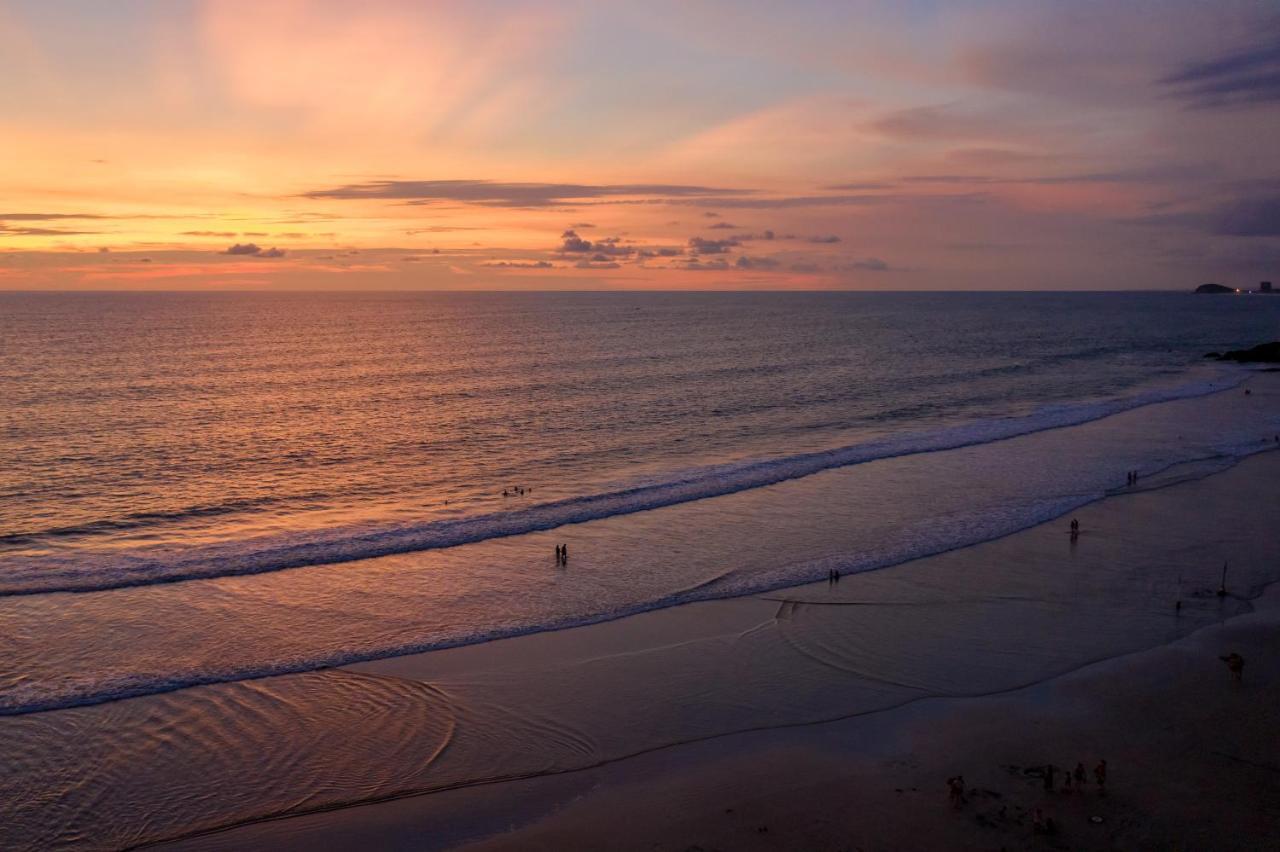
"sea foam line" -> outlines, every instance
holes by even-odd
[[[0,596],[61,592],[95,592],[127,587],[268,572],[324,564],[332,564],[445,547],[522,534],[718,496],[808,476],[826,470],[890,458],[966,447],[1089,422],[1148,405],[1208,395],[1239,386],[1247,379],[1250,371],[1239,371],[1181,385],[1148,390],[1132,396],[1094,402],[1046,406],[1029,415],[969,423],[790,456],[704,467],[662,480],[608,492],[564,499],[518,510],[418,523],[335,528],[278,535],[162,553],[50,556],[0,560]]]
[[[986,510],[976,515],[960,512],[908,529],[896,545],[876,550],[829,556],[789,565],[780,563],[773,571],[746,573],[732,571],[698,584],[659,597],[589,613],[577,613],[531,623],[488,627],[426,640],[396,642],[359,648],[328,649],[312,655],[233,665],[220,669],[196,669],[160,676],[130,672],[46,681],[30,680],[0,692],[0,717],[65,709],[219,684],[301,673],[388,658],[435,651],[533,634],[582,627],[685,604],[762,594],[818,581],[834,569],[847,576],[881,569],[1002,538],[1042,524],[1112,495],[1103,491],[1059,496]],[[1250,455],[1268,451],[1270,447],[1250,445],[1233,454],[1213,457],[1223,464],[1187,479],[1196,479],[1222,472]]]

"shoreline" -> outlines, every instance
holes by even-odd
[[[738,777],[759,777],[759,771],[742,764],[762,760],[770,766],[766,780],[803,764],[811,774],[842,786],[851,783],[840,768],[813,761],[833,732],[848,730],[844,757],[864,768],[854,788],[870,790],[884,774],[884,767],[867,769],[866,761],[877,752],[876,738],[908,736],[913,725],[938,726],[940,717],[960,718],[972,707],[1022,701],[1062,704],[1065,685],[1107,677],[1108,667],[1133,668],[1144,657],[1167,655],[1183,645],[1203,643],[1203,636],[1245,619],[1263,619],[1273,640],[1280,638],[1280,622],[1253,610],[1255,602],[1268,613],[1275,609],[1276,586],[1272,585],[1242,612],[1228,613],[1165,641],[1082,661],[1067,670],[1002,689],[965,696],[918,695],[898,703],[858,710],[832,719],[811,719],[734,731],[617,755],[589,766],[566,767],[521,780],[495,781],[445,791],[407,793],[398,799],[229,828],[159,847],[178,849],[228,849],[259,844],[280,848],[303,847],[322,838],[329,848],[356,848],[377,837],[379,848],[456,848],[477,842],[479,848],[559,848],[601,845],[618,811],[653,811],[645,825],[663,825],[662,816],[674,807],[664,793],[674,772],[682,796],[705,803],[718,796]],[[358,665],[348,670],[443,685],[489,678],[539,706],[538,687],[549,693],[579,681],[544,682],[544,677],[594,666],[582,682],[604,691],[642,671],[645,678],[669,677],[689,666],[694,680],[708,671],[696,668],[730,636],[756,636],[780,603],[755,597],[690,604],[585,627]],[[1099,515],[1108,501],[1121,500],[1125,510],[1138,520],[1162,514],[1134,502],[1160,495],[1161,504],[1195,501],[1197,490],[1226,487],[1224,480],[1266,484],[1268,471],[1280,466],[1274,455],[1264,454],[1248,458],[1225,472],[1172,487],[1106,498],[1083,512]],[[710,809],[701,823],[646,834],[626,833],[636,848],[685,848],[706,834],[712,847],[725,842],[728,848],[758,848],[779,836],[780,826],[797,826],[815,815],[804,803],[792,802],[793,814],[780,818],[759,838],[723,837]],[[975,563],[994,552],[1033,557],[1058,535],[1047,523],[1004,539],[909,563]],[[564,704],[549,703],[544,713],[549,718],[577,711],[588,717],[608,705],[577,706],[571,693]],[[826,603],[821,588],[799,586],[782,606]],[[946,811],[942,780],[954,771],[933,780],[935,793],[918,781],[926,807]],[[960,751],[969,737],[962,733],[935,743],[931,755]],[[535,670],[528,690],[506,682],[525,669]],[[827,835],[806,842],[813,848],[843,848]],[[784,754],[760,758],[758,740],[768,741],[768,749],[783,748]],[[778,784],[770,782],[770,801],[790,801]],[[1252,672],[1266,672],[1259,655],[1246,653]],[[492,836],[493,826],[512,827],[519,822],[514,834]],[[828,694],[826,686],[812,688],[805,702]],[[1107,698],[1103,695],[1084,696],[1082,707]],[[766,658],[754,667],[777,674]],[[648,686],[664,691],[660,680],[648,680]],[[983,776],[959,769],[971,782]],[[606,845],[628,848],[613,836]],[[885,824],[886,837],[902,830]],[[896,793],[875,808],[892,806]],[[1125,554],[1124,541],[1108,544]],[[654,840],[656,847],[639,842],[642,835]],[[946,834],[946,823],[928,829]],[[654,659],[637,671],[634,662]],[[888,592],[898,591],[888,575]],[[742,692],[754,702],[760,693]],[[992,790],[995,780],[979,781]]]

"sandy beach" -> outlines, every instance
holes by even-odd
[[[324,806],[293,818],[261,820],[164,846],[175,849],[312,848],[643,849],[1013,849],[1255,849],[1279,813],[1280,595],[1263,590],[1280,553],[1271,525],[1280,454],[1264,453],[1219,474],[1111,497],[1075,513],[1084,530],[1079,541],[1064,541],[1065,518],[1001,539],[882,571],[755,597],[687,605],[592,626],[362,664],[335,671],[432,688],[451,716],[445,733],[437,712],[430,753],[409,787],[362,806]],[[1084,791],[1044,793],[1041,766],[1074,767],[1078,761],[1088,770]],[[1235,650],[1248,660],[1243,685],[1234,685],[1219,657]],[[1229,596],[1214,595],[1221,552],[1233,555]],[[963,774],[969,793],[963,808],[949,806],[946,779]],[[1104,758],[1109,767],[1108,794],[1100,797],[1092,770]],[[1034,809],[1057,824],[1053,836],[1033,833]]]

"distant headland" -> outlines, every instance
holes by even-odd
[[[1213,283],[1207,283],[1199,286],[1193,291],[1197,294],[1271,294],[1280,292],[1272,289],[1272,283],[1269,281],[1262,281],[1257,290],[1244,290]]]

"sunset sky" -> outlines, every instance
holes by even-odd
[[[0,289],[420,288],[425,289],[1136,289],[1280,280],[1280,5],[1273,2],[749,2],[409,2],[0,0]]]

